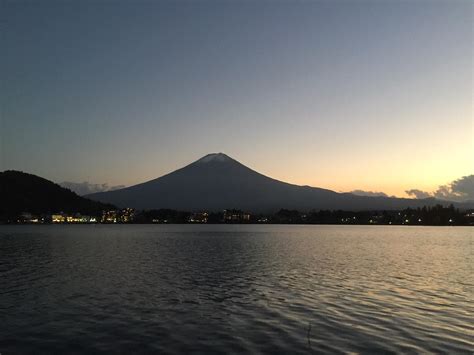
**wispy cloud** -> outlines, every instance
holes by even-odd
[[[463,201],[474,200],[474,175],[468,175],[455,180],[445,185],[440,185],[437,190],[432,193],[416,189],[407,190],[406,193],[410,196],[417,198],[421,198],[434,197],[439,199],[457,201]]]
[[[99,192],[109,191],[118,189],[126,187],[123,185],[110,186],[106,183],[98,184],[87,182],[74,182],[66,181],[59,184],[62,186],[69,189],[75,192],[79,195],[83,196],[89,194]]]
[[[350,191],[350,193],[361,196],[380,197],[389,197],[386,193],[382,192],[369,191],[359,190],[352,190],[354,191]]]

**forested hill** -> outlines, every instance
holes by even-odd
[[[100,215],[102,210],[114,208],[112,204],[106,204],[90,200],[79,196],[75,193],[48,180],[34,175],[18,171],[9,170],[0,173],[0,216],[13,216],[23,212],[28,212],[37,214],[48,213],[53,213],[61,211],[71,213],[79,212],[83,214]]]

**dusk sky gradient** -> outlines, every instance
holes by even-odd
[[[261,173],[286,182],[322,187],[340,191],[362,190],[383,191],[391,195],[406,196],[404,190],[415,188],[428,191],[473,172],[472,42],[473,5],[471,1],[116,1],[8,1],[2,1],[1,25],[1,149],[0,170],[13,169],[32,173],[56,181],[87,181],[112,185],[131,185],[155,178],[185,165],[211,152],[223,152]]]

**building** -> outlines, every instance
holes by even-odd
[[[61,213],[57,213],[59,214],[54,214],[50,217],[52,218],[52,223],[65,223],[66,221],[66,216],[63,214]]]
[[[79,213],[71,214],[67,214],[60,212],[62,213],[58,213],[51,215],[51,222],[56,224],[65,223],[96,223],[97,221],[95,217],[93,217],[86,215],[82,215]]]
[[[103,211],[101,219],[101,223],[117,223],[119,220],[118,215],[118,211],[114,210],[109,210],[107,211]]]
[[[121,210],[119,214],[119,221],[122,223],[128,223],[133,222],[135,214],[135,210],[131,208],[126,208],[122,210]]]
[[[231,223],[245,223],[250,222],[251,214],[240,210],[233,209],[231,210],[224,210],[223,213],[223,218],[224,222]]]
[[[40,223],[44,222],[44,220],[35,215],[32,214],[27,212],[22,212],[17,221],[19,223]]]
[[[103,211],[101,221],[101,223],[129,223],[133,222],[135,214],[135,210],[131,208],[124,208],[126,209],[118,210],[113,210]]]
[[[188,221],[190,223],[207,223],[208,221],[209,214],[206,212],[196,212],[198,213],[193,213],[189,216]]]

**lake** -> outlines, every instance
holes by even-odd
[[[216,225],[44,225],[40,226],[0,226],[0,353],[47,353],[136,352],[253,353],[415,353],[419,352],[472,353],[474,349],[473,302],[473,227],[348,226]]]

